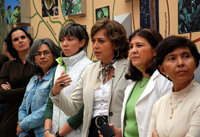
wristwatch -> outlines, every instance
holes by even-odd
[[[59,135],[59,131],[57,131],[55,135],[57,136],[55,137],[64,137]]]

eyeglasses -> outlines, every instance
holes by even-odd
[[[44,52],[37,52],[35,55],[35,57],[39,58],[39,57],[43,56],[42,55],[46,57],[50,56],[51,52],[46,51]]]

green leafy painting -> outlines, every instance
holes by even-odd
[[[81,14],[81,0],[63,0],[62,2],[63,16],[68,15],[72,15]]]
[[[107,7],[104,7],[96,9],[96,21],[105,17],[109,19],[110,19],[109,12],[109,6],[105,6]]]

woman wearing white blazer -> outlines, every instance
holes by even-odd
[[[121,116],[121,129],[116,128],[112,124],[111,126],[116,134],[128,137],[147,137],[147,134],[153,105],[159,98],[169,92],[172,86],[171,82],[161,75],[156,69],[156,65],[154,61],[156,54],[156,48],[159,42],[163,39],[159,32],[155,30],[147,29],[139,29],[132,33],[129,38],[130,42],[130,50],[129,54],[130,60],[129,72],[125,75],[126,79],[132,80],[132,83],[128,85],[125,91],[125,94]]]
[[[59,84],[64,83],[66,87],[70,82],[70,78],[67,74],[63,74],[57,79],[51,92],[50,97],[55,105],[57,105],[65,114],[69,115],[73,115],[77,113],[80,108],[84,105],[83,129],[82,134],[83,137],[97,137],[99,128],[98,125],[101,124],[97,121],[102,119],[110,123],[114,123],[118,129],[121,125],[120,117],[121,117],[122,104],[124,96],[124,90],[130,82],[125,79],[125,75],[127,72],[128,60],[126,60],[128,55],[129,43],[126,37],[126,32],[122,25],[117,22],[113,20],[111,21],[105,18],[98,21],[94,25],[91,30],[92,47],[93,47],[94,54],[99,61],[96,63],[87,66],[83,72],[75,89],[70,98],[63,96],[62,88]]]

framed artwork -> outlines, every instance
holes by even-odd
[[[58,12],[58,0],[42,0],[42,17],[54,16],[59,15]]]
[[[96,9],[96,21],[100,19],[105,17],[109,19],[110,19],[110,15],[109,6],[105,6],[107,7],[104,7]]]
[[[5,7],[6,23],[9,24],[13,24],[26,23],[30,23],[30,5],[29,7],[30,3],[29,0],[5,0]]]
[[[155,30],[159,31],[159,0],[140,0],[140,27],[143,28],[148,28],[157,29]]]
[[[86,0],[62,0],[62,6],[63,16],[70,15],[85,15],[86,13]]]
[[[178,33],[180,34],[184,33],[195,32],[200,31],[200,0],[178,0]]]

